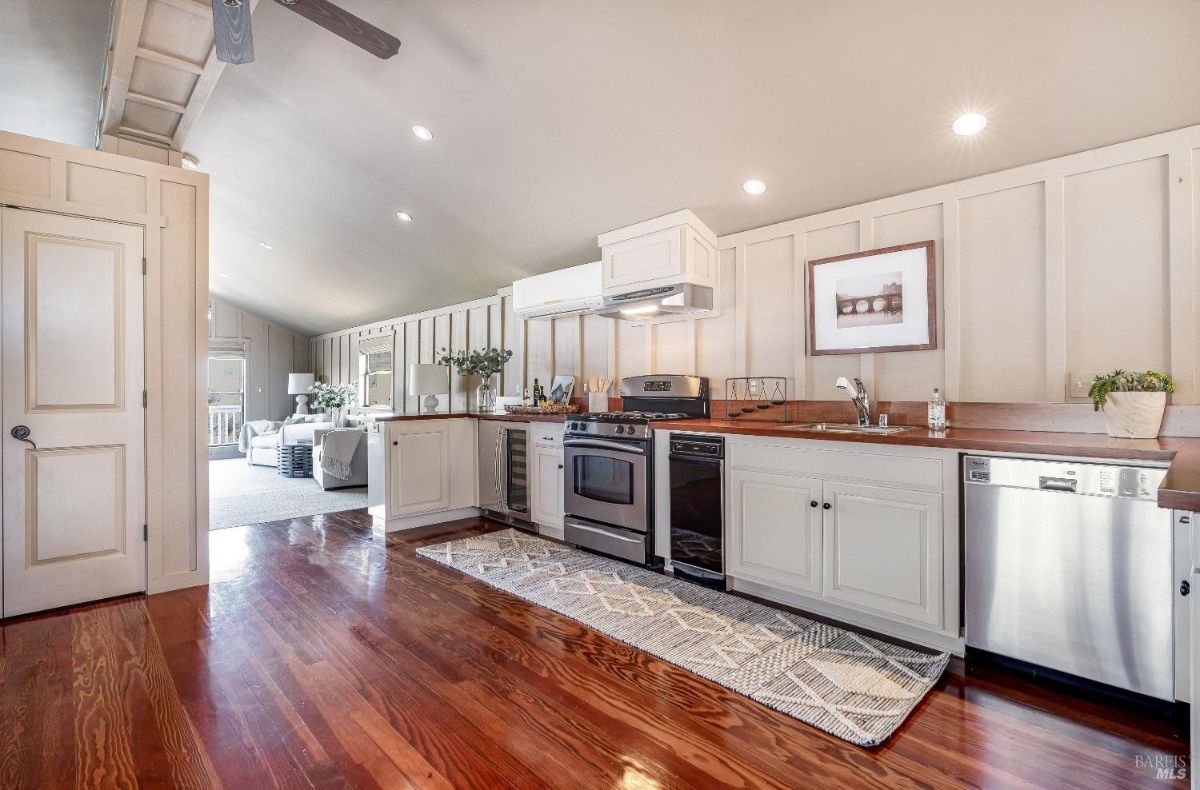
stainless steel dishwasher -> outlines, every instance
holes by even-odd
[[[968,646],[1169,701],[1174,701],[1173,566],[1172,515],[1155,504],[1156,492],[1166,470],[1154,468],[968,455],[964,460],[965,578],[966,638]]]

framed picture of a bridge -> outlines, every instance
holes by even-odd
[[[937,348],[936,288],[935,284],[936,264],[934,241],[925,241],[808,261],[808,320],[809,352],[814,355],[925,350]]]

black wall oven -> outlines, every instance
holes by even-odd
[[[723,473],[724,441],[723,437],[674,433],[670,437],[669,469],[670,479],[670,532],[671,564],[675,573],[713,586],[724,587],[723,539],[724,489]]]

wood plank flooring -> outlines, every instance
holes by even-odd
[[[0,787],[477,787],[481,788],[888,787],[1038,786],[1099,788],[1152,786],[1159,782],[1146,760],[1187,754],[1185,725],[1039,686],[993,668],[964,672],[959,661],[884,747],[862,750],[591,630],[414,554],[415,547],[497,527],[473,519],[392,535],[385,543],[372,537],[365,511],[352,512],[212,532],[211,586],[114,601],[0,623]]]

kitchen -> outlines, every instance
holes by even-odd
[[[602,371],[614,383],[563,414],[474,414],[475,394],[451,374],[442,413],[381,418],[371,430],[372,446],[392,476],[405,463],[385,451],[388,442],[414,442],[409,467],[429,461],[429,447],[403,435],[437,433],[429,421],[457,425],[440,446],[448,448],[438,491],[459,494],[441,510],[406,511],[400,497],[371,509],[379,533],[474,515],[477,506],[498,523],[712,588],[740,593],[909,645],[994,664],[1084,695],[1098,694],[1179,718],[1190,698],[1191,466],[1199,436],[1185,395],[1196,363],[1174,317],[1192,313],[1169,285],[1186,282],[1187,260],[1167,245],[1161,222],[1192,190],[1170,181],[1172,150],[1197,145],[1194,129],[1120,146],[717,239],[690,210],[599,235],[602,260],[519,281],[490,301],[382,326],[419,359],[426,319],[435,336],[454,336],[459,314],[469,333],[484,322],[488,341],[514,347],[514,364],[504,370],[500,411],[530,411],[521,398],[530,383]],[[904,271],[904,311],[916,319],[879,319],[881,332],[909,332],[872,350],[822,352],[812,302],[821,266],[842,264]],[[1113,350],[1171,370],[1175,395],[1148,433],[1124,433],[1114,406],[1098,410],[1087,400],[1093,379],[1117,364]],[[1112,254],[1095,258],[1100,245],[1162,267],[1164,277],[1121,278],[1122,298],[1172,320],[1126,322],[1113,334],[1089,312],[1114,294],[1079,264],[1123,266]],[[841,298],[838,311],[885,314],[890,297]],[[1029,311],[1026,294],[1041,290],[1039,310]],[[838,337],[837,316],[828,316],[827,337]],[[1100,216],[1122,217],[1121,226],[1097,222]],[[1143,157],[1161,144],[1161,162]],[[893,292],[870,280],[869,293]],[[1050,211],[1051,195],[1069,210]]]

